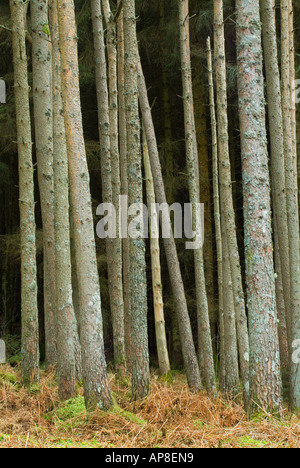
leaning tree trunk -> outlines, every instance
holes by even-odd
[[[196,207],[200,202],[199,164],[198,163],[198,151],[196,143],[196,137],[194,113],[193,100],[193,93],[191,71],[190,42],[189,17],[189,4],[188,0],[178,0],[179,12],[179,22],[182,76],[185,130],[186,152],[190,199],[192,205],[193,217],[195,217]],[[198,341],[200,360],[200,365],[202,368],[202,360],[205,379],[206,391],[211,392],[215,390],[215,378],[213,354],[211,337],[207,297],[204,270],[203,253],[202,246],[195,248],[194,254],[197,304],[198,326]],[[199,227],[194,221],[193,229],[197,231]]]
[[[175,305],[179,328],[184,363],[189,387],[195,391],[200,391],[202,388],[202,384],[193,337],[190,319],[188,311],[183,282],[174,238],[172,234],[169,238],[163,239]],[[157,203],[162,204],[167,204],[166,196],[162,174],[156,137],[147,93],[147,89],[140,61],[138,67],[138,85],[139,97],[146,137],[148,146]],[[171,223],[170,217],[168,222]]]
[[[250,339],[250,382],[251,412],[260,408],[273,411],[280,411],[282,407],[282,389],[278,335],[278,323],[275,286],[271,221],[270,180],[269,176],[267,142],[265,116],[264,81],[262,63],[261,24],[260,19],[259,0],[237,0],[237,14],[238,84],[243,180],[245,244],[246,268],[246,279],[248,298],[249,329]]]
[[[299,241],[300,237],[299,222],[298,190],[297,171],[297,154],[294,139],[295,114],[292,110],[291,102],[293,93],[291,93],[291,62],[294,63],[290,49],[291,43],[290,35],[294,33],[290,29],[291,24],[289,19],[290,7],[289,0],[282,0],[281,5],[281,62],[282,96],[283,124],[284,136],[285,168],[287,206],[289,248],[290,258],[291,302],[291,314],[288,322],[289,328],[291,360],[291,402],[293,407],[300,408],[300,365],[292,359],[294,349],[293,346],[300,338],[300,260]]]
[[[57,4],[56,0],[49,0],[52,47],[52,73],[53,95],[53,143],[54,165],[54,181],[55,197],[54,208],[55,232],[56,302],[57,346],[57,370],[59,382],[59,398],[67,400],[76,396],[76,367],[74,333],[77,327],[73,304],[72,291],[72,276],[70,240],[69,205],[69,192],[68,159],[65,137],[65,132],[62,101],[61,96],[61,65],[59,43],[58,18]]]
[[[124,20],[125,71],[125,93],[127,132],[128,182],[128,202],[130,206],[136,203],[143,204],[142,158],[141,149],[139,108],[138,104],[137,79],[138,47],[136,29],[135,0],[123,0]],[[148,340],[147,319],[147,285],[146,276],[145,243],[142,237],[135,239],[129,239],[130,259],[130,307],[131,341],[132,385],[133,398],[137,399],[145,397],[149,393],[150,381]]]
[[[56,306],[55,302],[56,294],[55,255],[54,222],[54,184],[53,161],[53,133],[51,77],[50,32],[48,24],[48,1],[31,0],[32,45],[33,96],[34,110],[35,136],[35,147],[36,153],[43,229],[44,275],[44,303],[46,360],[47,364],[55,364],[57,360],[56,345],[56,319],[55,314]]]
[[[245,406],[247,407],[249,398],[249,339],[241,272],[240,261],[237,239],[235,216],[233,202],[231,168],[229,150],[227,100],[226,56],[225,51],[223,8],[223,0],[214,0],[214,7],[215,52],[216,79],[217,101],[218,137],[219,160],[220,202],[223,215],[221,222],[225,224],[225,228],[227,235],[228,249],[231,271],[233,292],[235,304],[236,321],[238,340],[239,355],[241,376],[242,380]]]
[[[82,367],[85,397],[86,405],[88,409],[100,408],[107,409],[112,405],[112,401],[107,374],[104,350],[103,329],[99,278],[97,264],[93,218],[89,183],[90,181],[86,157],[82,124],[79,82],[78,57],[74,4],[73,0],[58,0],[59,30],[61,49],[62,83],[62,92],[69,166],[70,188],[76,261],[78,281],[80,306],[80,338],[82,350]]]
[[[36,242],[35,208],[32,154],[31,125],[30,118],[28,78],[24,20],[23,12],[24,6],[23,0],[10,0],[10,4],[12,28],[12,38],[14,73],[14,84],[17,126],[19,173],[19,196],[20,218],[21,252],[21,307],[22,329],[22,381],[27,385],[38,382],[39,378],[39,348],[38,325],[37,292]]]

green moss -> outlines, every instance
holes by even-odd
[[[114,404],[113,408],[110,411],[110,413],[115,414],[119,414],[123,417],[128,421],[130,421],[138,425],[143,426],[147,424],[147,421],[142,419],[141,419],[133,413],[121,409],[117,403],[115,398],[114,395],[112,395]]]
[[[261,440],[257,440],[253,439],[248,436],[245,436],[237,440],[239,447],[244,448],[242,447],[255,448],[262,448],[269,444],[269,442]]]
[[[43,28],[43,32],[48,36],[50,36],[50,31],[49,26],[48,24],[44,24],[42,30]]]
[[[174,380],[173,379],[173,375],[171,370],[165,375],[161,375],[158,377],[158,381],[159,381],[172,384]]]
[[[40,388],[39,384],[35,383],[31,385],[30,385],[27,390],[29,394],[34,395],[39,395],[40,393]]]
[[[83,414],[85,415],[86,411],[84,397],[80,396],[75,397],[77,398],[71,399],[63,403],[57,408],[54,410],[53,415],[54,415],[61,421],[67,421]]]
[[[0,383],[7,383],[13,385],[17,384],[18,382],[17,377],[15,375],[8,372],[6,373],[0,373]]]
[[[206,423],[202,421],[198,420],[194,421],[195,425],[202,428],[208,428],[210,427],[209,424]]]

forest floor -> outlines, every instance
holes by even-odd
[[[287,414],[282,421],[263,413],[250,422],[246,420],[245,413],[240,405],[220,398],[212,399],[204,394],[194,394],[189,391],[183,375],[176,373],[172,382],[163,382],[153,374],[151,395],[147,400],[130,403],[130,385],[117,383],[114,375],[110,375],[111,386],[118,405],[113,411],[106,413],[99,411],[87,414],[84,407],[83,390],[79,386],[79,397],[62,404],[58,399],[56,382],[53,371],[42,372],[40,385],[27,390],[20,385],[18,370],[8,366],[0,366],[0,448],[206,448],[300,448],[300,416]]]

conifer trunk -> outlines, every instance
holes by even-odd
[[[92,10],[96,71],[96,82],[98,105],[98,115],[101,159],[102,190],[104,203],[112,203],[116,211],[117,224],[116,229],[117,237],[113,239],[107,238],[106,243],[110,304],[113,327],[114,357],[116,373],[123,378],[126,373],[126,364],[124,330],[124,311],[122,277],[122,256],[121,241],[118,234],[119,229],[119,207],[120,179],[117,120],[118,115],[116,71],[116,52],[114,44],[114,27],[111,23],[111,17],[109,3],[104,1],[92,0]],[[107,16],[108,32],[108,48],[110,93],[108,89],[107,64],[105,53],[104,28],[101,7],[101,3]]]
[[[53,161],[53,126],[52,103],[51,74],[52,74],[51,63],[50,34],[48,22],[48,1],[32,0],[31,5],[32,47],[33,92],[35,137],[35,149],[36,153],[43,228],[44,276],[44,304],[46,359],[47,364],[55,364],[57,360],[56,343],[56,303],[55,247],[54,220],[54,184]]]
[[[90,180],[87,164],[83,133],[79,85],[78,56],[76,34],[75,12],[73,0],[58,0],[59,33],[61,49],[62,83],[62,93],[69,167],[70,188],[76,262],[79,292],[80,338],[82,350],[82,368],[86,407],[90,410],[97,408],[107,409],[112,405],[112,401],[107,374],[104,350],[103,329],[100,290],[95,244],[93,217],[89,184]]]
[[[300,260],[299,241],[300,237],[299,222],[298,188],[297,173],[297,155],[294,138],[295,115],[291,104],[292,98],[291,86],[294,86],[290,81],[292,73],[292,69],[294,61],[292,57],[291,48],[292,39],[290,37],[294,32],[290,29],[291,25],[290,14],[290,4],[289,0],[281,0],[281,69],[283,124],[284,138],[285,168],[286,186],[287,208],[290,269],[291,291],[291,311],[288,323],[290,342],[290,350],[291,358],[294,351],[293,347],[293,343],[300,339]],[[300,408],[300,368],[299,364],[291,359],[291,403],[294,408]]]
[[[190,43],[189,16],[189,5],[188,0],[178,0],[179,12],[179,20],[180,40],[183,95],[185,129],[186,151],[188,178],[189,185],[190,199],[193,209],[193,219],[196,212],[196,205],[200,203],[200,194],[199,171],[198,154],[196,142],[196,138],[191,70]],[[209,393],[215,390],[215,375],[209,317],[204,270],[203,253],[202,246],[194,251],[195,271],[197,306],[198,330],[198,342],[200,361],[200,365],[204,371],[206,389]],[[194,224],[193,229],[197,230],[194,218]]]
[[[32,152],[31,127],[29,103],[29,93],[24,20],[24,5],[23,0],[10,0],[10,5],[12,28],[12,38],[14,73],[14,85],[16,112],[18,147],[19,189],[19,195],[21,250],[21,308],[22,330],[22,380],[25,385],[37,383],[39,379],[39,348],[38,325],[37,290],[36,243],[35,209]]]
[[[247,298],[249,321],[250,349],[250,383],[251,411],[256,411],[257,407],[272,411],[280,411],[282,407],[282,389],[278,335],[278,322],[274,274],[273,250],[271,222],[270,180],[269,176],[267,142],[265,116],[264,81],[262,65],[261,24],[259,5],[259,0],[237,0],[237,25],[239,114],[240,119],[243,181],[246,272]]]
[[[232,192],[232,181],[229,148],[228,126],[227,103],[227,89],[226,66],[224,31],[223,4],[223,0],[214,0],[214,20],[215,42],[215,57],[217,100],[218,135],[219,163],[220,198],[221,214],[221,223],[225,223],[223,229],[227,236],[228,249],[231,273],[233,294],[235,303],[236,323],[238,338],[240,369],[244,395],[244,403],[247,408],[249,397],[249,342],[248,329],[241,272],[240,259],[237,240],[236,224]]]
[[[121,191],[121,195],[128,196],[127,158],[127,138],[126,119],[125,96],[125,76],[124,71],[125,67],[124,44],[124,32],[123,9],[122,7],[120,13],[118,20],[117,27],[117,54],[118,76],[118,97],[119,103],[118,107],[119,111],[119,141],[120,163]],[[127,367],[128,371],[131,371],[131,344],[130,321],[130,280],[129,282],[130,272],[129,239],[126,236],[122,241],[123,265],[123,286],[124,308],[124,322],[125,344]],[[118,0],[118,8],[120,7],[122,0]]]
[[[150,239],[151,261],[152,279],[155,320],[155,324],[156,338],[159,367],[161,375],[167,375],[170,370],[170,366],[166,335],[162,286],[159,238],[159,227],[157,221],[157,215],[155,194],[147,141],[146,139],[145,132],[143,132],[143,150],[145,174],[147,197],[148,211],[150,218],[150,230],[151,234]]]
[[[286,189],[285,174],[285,161],[283,131],[283,120],[278,59],[276,34],[275,11],[275,0],[261,0],[261,7],[263,38],[266,73],[269,118],[271,151],[271,170],[274,222],[276,231],[275,244],[275,250],[279,254],[285,306],[285,312],[289,333],[291,332],[290,284],[290,268],[288,234]]]
[[[193,337],[182,278],[174,237],[173,236],[163,239],[171,283],[178,322],[183,356],[188,383],[189,387],[196,392],[202,390],[202,384]],[[139,97],[144,127],[148,146],[157,203],[162,204],[166,204],[167,202],[159,156],[154,126],[147,93],[147,89],[140,61],[138,67],[138,85]]]
[[[137,44],[135,0],[123,0],[124,20],[125,71],[125,96],[127,131],[127,155],[128,177],[128,202],[130,206],[136,203],[143,204],[142,160],[140,132],[140,124],[137,85],[138,43]],[[144,238],[129,239],[130,263],[130,309],[131,343],[132,386],[133,400],[144,398],[149,393],[150,381],[147,317],[147,293],[145,247]]]
[[[54,165],[54,179],[55,201],[54,205],[55,235],[56,299],[57,347],[57,370],[59,381],[59,395],[61,399],[68,400],[76,396],[76,373],[75,340],[78,344],[77,323],[74,311],[72,293],[72,276],[70,240],[69,205],[69,187],[68,160],[61,93],[61,65],[59,43],[58,16],[56,0],[50,0],[49,6],[50,16],[52,47],[52,74],[53,96],[53,143]]]
[[[213,67],[212,60],[211,41],[210,36],[207,40],[207,53],[208,75],[209,95],[212,139],[212,161],[213,183],[214,214],[217,258],[218,288],[219,314],[219,322],[220,360],[219,385],[221,389],[225,387],[225,380],[226,376],[225,371],[225,341],[224,318],[223,276],[223,261],[222,240],[221,221],[220,202],[219,179],[218,153],[217,125],[215,103],[215,97],[213,75]]]

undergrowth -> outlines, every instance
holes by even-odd
[[[59,402],[55,375],[53,371],[41,371],[41,380],[38,387],[28,390],[21,386],[18,369],[8,365],[0,367],[0,447],[57,448],[125,448],[203,448],[274,448],[279,447],[300,448],[300,417],[286,413],[284,420],[278,420],[263,414],[251,421],[247,421],[242,407],[237,403],[219,398],[212,399],[205,394],[194,394],[189,391],[184,376],[176,373],[172,379],[163,380],[153,376],[151,395],[145,400],[133,403],[130,400],[130,389],[129,382],[118,382],[113,374],[109,375],[114,401],[114,407],[107,413],[99,410],[88,414],[85,409],[82,385],[78,389],[78,396],[66,402]]]

